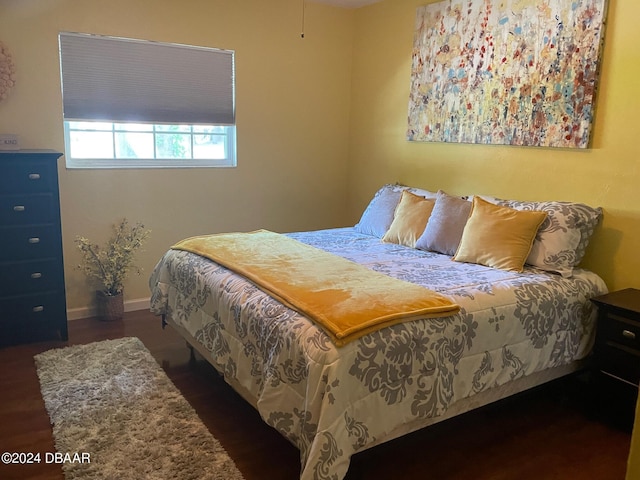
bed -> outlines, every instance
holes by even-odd
[[[462,198],[396,185],[385,185],[378,191],[354,227],[285,234],[287,238],[359,264],[371,270],[427,288],[452,300],[460,309],[454,314],[399,322],[365,334],[338,347],[324,329],[233,270],[199,254],[172,248],[159,260],[150,278],[152,311],[173,327],[222,374],[227,382],[258,410],[263,419],[301,450],[301,480],[344,479],[354,453],[581,369],[593,345],[595,312],[589,298],[608,292],[604,281],[594,273],[577,267],[602,213],[600,209],[567,202],[522,202],[484,197]],[[488,246],[480,239],[495,243],[496,219],[496,207],[505,212],[547,212],[536,226],[519,268],[497,268],[494,263],[504,261]],[[409,195],[431,202],[426,220],[416,220],[416,209],[407,207]],[[490,216],[478,214],[486,206]]]

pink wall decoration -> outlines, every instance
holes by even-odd
[[[407,138],[412,141],[472,143],[573,148],[588,148],[594,115],[595,99],[607,0],[448,0],[420,7],[417,12],[412,65]]]

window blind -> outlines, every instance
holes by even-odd
[[[61,32],[59,38],[64,116],[65,120],[104,120],[120,122],[139,122],[181,124],[235,125],[234,80],[234,51],[86,34]]]

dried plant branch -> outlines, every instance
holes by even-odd
[[[77,265],[77,269],[82,270],[88,277],[97,279],[102,286],[104,292],[108,295],[115,295],[121,293],[123,289],[123,284],[133,267],[139,275],[141,269],[133,265],[136,252],[140,250],[150,234],[150,230],[146,230],[141,222],[131,226],[125,218],[118,224],[113,225],[114,232],[104,248],[80,236],[76,237],[75,243],[82,255],[82,263]]]

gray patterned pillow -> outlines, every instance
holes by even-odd
[[[360,220],[353,228],[360,233],[371,235],[382,238],[388,230],[394,218],[394,214],[401,197],[402,191],[407,190],[416,195],[426,198],[431,198],[435,199],[436,194],[429,191],[396,184],[397,185],[387,184],[380,188],[376,193],[363,213]]]
[[[565,277],[572,276],[573,268],[579,264],[583,257],[591,237],[602,216],[602,209],[591,207],[582,203],[555,201],[544,201],[538,202],[497,199],[493,197],[481,196],[486,200],[502,206],[506,206],[519,210],[537,210],[547,212],[547,217],[540,227],[526,263],[544,270],[558,273]]]

